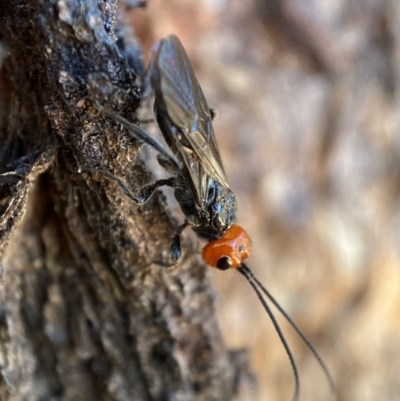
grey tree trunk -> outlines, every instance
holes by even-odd
[[[86,168],[101,167],[125,179],[133,191],[153,179],[138,157],[140,145],[115,123],[93,107],[95,101],[105,102],[132,121],[137,121],[135,112],[140,102],[135,70],[140,70],[140,56],[127,29],[116,26],[116,6],[114,1],[46,0],[3,0],[1,5],[0,30],[2,42],[0,156],[0,235],[1,254],[0,313],[0,400],[26,401],[53,400],[232,400],[237,396],[246,367],[241,353],[228,351],[221,338],[214,314],[213,293],[208,284],[206,270],[187,241],[183,245],[183,259],[174,269],[164,269],[152,263],[168,245],[178,223],[168,214],[162,194],[154,195],[145,206],[135,206],[113,182],[96,173],[82,171]]]

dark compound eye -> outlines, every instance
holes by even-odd
[[[220,258],[217,263],[216,266],[219,270],[226,270],[232,267],[232,262],[231,258],[227,257],[228,256],[224,256]]]

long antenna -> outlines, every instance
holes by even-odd
[[[254,281],[255,278],[250,269],[246,265],[242,264],[237,270],[245,277],[256,293],[256,294],[270,318],[281,341],[285,349],[290,361],[293,371],[295,382],[295,388],[293,397],[291,401],[299,401],[300,385],[299,376],[298,371],[293,355],[285,338],[281,330],[277,321],[270,308],[263,297],[260,291],[257,287]]]
[[[279,311],[287,320],[304,342],[310,350],[318,362],[324,373],[326,377],[332,392],[336,392],[334,381],[329,371],[322,358],[319,354],[315,347],[311,342],[301,330],[270,293],[253,274],[249,267],[242,263],[241,268],[239,269],[242,274],[244,274],[249,281],[252,280],[256,283],[261,290],[275,306]],[[240,269],[242,269],[245,273],[243,273]]]

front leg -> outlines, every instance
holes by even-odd
[[[169,186],[174,188],[176,185],[176,178],[174,177],[158,180],[153,183],[146,185],[139,189],[137,196],[132,192],[126,183],[120,178],[112,174],[105,170],[96,168],[97,169],[84,169],[81,171],[90,171],[99,173],[115,181],[127,196],[133,201],[138,204],[144,204],[152,195],[156,189],[162,186]],[[168,254],[168,261],[161,261],[157,260],[152,263],[154,263],[164,267],[173,267],[177,262],[181,256],[182,251],[180,237],[183,231],[189,224],[189,223],[186,219],[185,222],[176,229]]]
[[[82,171],[93,171],[103,175],[115,181],[126,195],[134,202],[138,204],[145,204],[152,195],[156,189],[162,186],[166,186],[175,187],[175,178],[173,177],[166,179],[161,179],[154,182],[155,183],[148,184],[139,189],[137,196],[132,192],[128,186],[121,178],[117,177],[105,170],[95,168],[97,169],[85,169]]]
[[[178,227],[174,235],[170,248],[168,252],[168,260],[166,261],[154,261],[154,263],[164,267],[173,267],[177,262],[181,256],[182,252],[181,247],[181,243],[180,238],[183,231],[189,224],[187,220],[186,219],[184,223]]]

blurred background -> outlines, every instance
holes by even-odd
[[[147,9],[123,11],[133,25],[143,45],[147,61],[154,42],[170,33],[177,34],[185,46],[210,105],[219,111],[215,129],[228,178],[239,202],[239,223],[247,229],[253,240],[253,254],[248,264],[315,345],[331,370],[338,387],[337,395],[332,395],[321,370],[312,355],[290,327],[280,318],[281,325],[292,348],[301,376],[301,400],[385,401],[400,400],[400,99],[400,3],[394,0],[150,0]],[[268,318],[250,287],[238,273],[214,271],[210,272],[217,295],[216,306],[222,333],[231,348],[248,348],[251,367],[258,380],[258,388],[242,389],[248,400],[290,400],[293,389],[292,371],[287,356]]]

